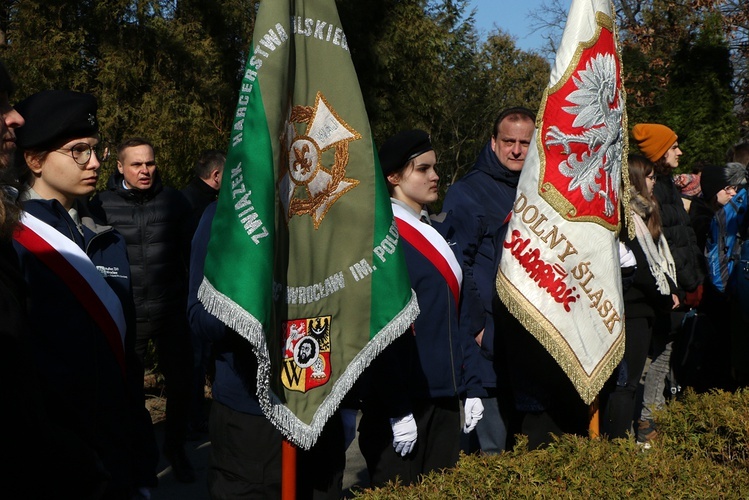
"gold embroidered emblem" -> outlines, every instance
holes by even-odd
[[[349,142],[361,139],[361,135],[344,121],[340,117],[319,91],[314,106],[294,106],[288,119],[284,144],[286,144],[283,166],[284,170],[279,180],[279,193],[288,223],[294,215],[300,216],[308,214],[312,217],[315,230],[319,227],[331,206],[347,192],[359,184],[358,180],[344,177],[349,159]],[[334,150],[332,165],[325,165],[323,155],[327,150]],[[298,134],[294,124],[307,124],[304,134]]]

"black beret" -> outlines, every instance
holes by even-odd
[[[391,173],[399,170],[406,166],[409,161],[422,154],[433,150],[430,139],[429,134],[422,130],[409,130],[402,131],[386,140],[379,150],[379,157],[382,170],[385,178]]]
[[[97,104],[95,97],[89,94],[64,90],[49,90],[34,94],[17,104],[15,108],[25,118],[25,125],[16,130],[17,144],[24,149],[37,149],[42,150],[48,147],[53,147],[67,139],[93,136],[98,133],[98,122],[96,118]]]

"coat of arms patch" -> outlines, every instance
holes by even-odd
[[[330,378],[331,371],[330,360],[330,332],[331,316],[323,316],[319,317],[299,319],[288,321],[283,324],[283,368],[281,374],[282,383],[287,389],[302,392],[306,392],[327,383]]]

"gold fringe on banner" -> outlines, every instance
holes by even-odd
[[[566,342],[556,342],[550,332],[554,332],[561,339],[561,334],[506,277],[500,270],[497,275],[495,286],[502,301],[512,315],[519,320],[523,327],[537,339],[568,376],[584,402],[588,405],[592,403],[613,371],[618,365],[624,354],[624,324],[622,323],[622,335],[618,341],[612,345],[611,351],[605,355],[606,361],[598,366],[592,374],[588,375],[584,370],[571,349],[564,349]]]

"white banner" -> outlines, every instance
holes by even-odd
[[[586,403],[591,403],[622,357],[624,349],[624,315],[617,238],[621,222],[622,157],[626,147],[626,118],[619,56],[611,4],[601,0],[573,0],[556,62],[538,114],[537,130],[525,161],[503,249],[496,285],[500,297],[507,307],[550,353],[567,374]]]

